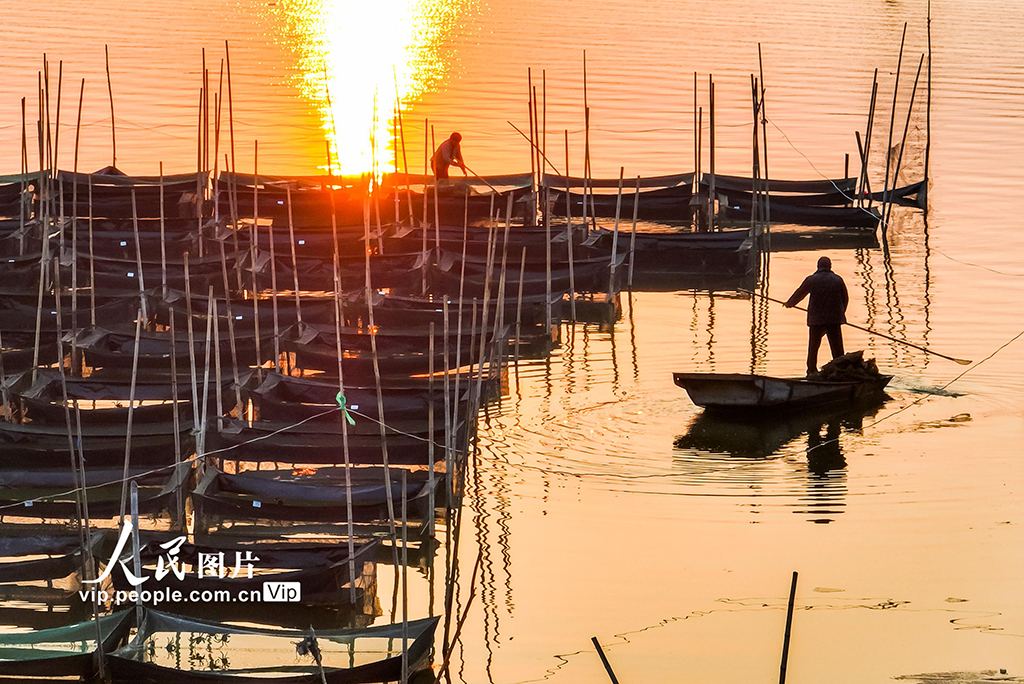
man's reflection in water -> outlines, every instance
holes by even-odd
[[[809,523],[828,524],[845,511],[847,489],[847,463],[841,444],[843,429],[859,433],[866,417],[876,414],[888,397],[884,395],[875,402],[861,406],[815,413],[799,413],[785,417],[775,416],[751,417],[705,412],[696,417],[686,433],[676,439],[674,460],[677,469],[685,475],[702,478],[706,476],[708,459],[724,453],[732,458],[768,461],[786,452],[799,448],[806,434],[806,481],[801,477],[802,473],[794,473],[796,488],[788,502],[796,514],[806,516]],[[761,480],[769,471],[750,468],[742,471],[752,484],[764,484]]]
[[[808,495],[804,502],[807,508],[802,511],[810,516],[809,521],[821,524],[832,522],[835,516],[844,512],[845,504],[844,498],[847,491],[846,480],[846,470],[847,463],[842,450],[840,440],[842,420],[839,416],[824,423],[819,423],[808,430],[807,445]]]

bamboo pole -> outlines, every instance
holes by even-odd
[[[695,70],[693,82],[693,115],[694,137],[694,164],[695,172],[694,181],[695,187],[692,188],[695,192],[699,190],[701,168],[700,167],[700,121],[698,111],[698,75]]]
[[[347,416],[344,411],[339,411],[339,419],[341,428],[346,500],[346,514],[349,575],[351,579],[349,586],[349,601],[354,605],[356,601],[355,573],[356,569],[355,562],[353,504],[350,453]],[[334,250],[333,267],[333,283],[335,331],[339,394],[343,397],[345,389],[343,363],[344,353],[342,346],[342,328],[344,320],[341,297],[341,287],[336,207],[333,191],[330,195],[332,230]],[[327,151],[328,165],[330,169],[330,147],[328,142]]]
[[[92,543],[91,524],[88,505],[88,489],[85,485],[86,481],[85,462],[84,458],[80,409],[76,398],[73,402],[76,420],[77,463],[73,462],[72,467],[78,469],[78,482],[82,483],[81,496],[86,541],[83,556],[84,565],[83,573],[84,579],[96,579],[95,562],[92,550]],[[97,643],[102,643],[102,630],[100,625],[98,593],[93,593],[91,604],[93,620],[96,628],[97,638]],[[97,656],[97,672],[99,681],[106,682],[106,664],[104,655],[100,649]]]
[[[709,75],[709,161],[710,168],[709,195],[708,230],[713,231],[715,226],[716,204],[715,152],[715,88],[712,75]]]
[[[610,305],[614,291],[616,265],[618,249],[618,240],[621,210],[624,173],[624,167],[620,167],[620,173],[617,192],[615,217],[611,249],[611,255],[609,275],[608,298],[609,305]]]
[[[193,431],[198,430],[200,425],[198,383],[193,320],[192,299],[189,264],[189,252],[185,251],[183,255],[185,288],[186,294],[186,318],[189,349],[190,371],[193,404]]]
[[[47,167],[51,172],[56,170],[53,164],[52,130],[51,126],[50,105],[49,70],[49,63],[44,53],[44,116],[43,120],[44,126],[44,136],[45,156]]]
[[[869,169],[868,164],[870,156],[872,135],[875,109],[877,101],[878,87],[878,71],[876,67],[874,74],[867,122],[865,132],[862,157],[861,162],[861,172],[858,181],[857,189],[859,205],[864,207],[865,201],[865,195],[870,193]],[[867,203],[870,204],[870,198],[867,198]]]
[[[225,39],[225,62],[227,79],[229,123],[230,153],[230,170],[232,174],[229,186],[229,196],[231,205],[233,229],[232,233],[233,239],[233,248],[237,256],[239,251],[238,232],[238,220],[239,216],[238,207],[235,147],[232,87],[229,46]],[[238,289],[242,290],[242,279],[241,268],[236,258],[236,272]]]
[[[63,63],[60,59],[58,67],[57,103],[56,108],[54,131],[53,147],[52,152],[52,166],[55,170],[59,168],[58,164],[59,148],[60,118],[62,94],[62,81]]]
[[[105,59],[105,64],[111,115],[112,156],[111,166],[116,168],[116,121],[114,113],[114,103],[112,91],[112,84],[110,72],[109,53],[108,45],[104,45]]]
[[[901,169],[902,160],[912,115],[919,80],[925,57],[922,53],[916,75],[909,104],[905,127],[902,138],[892,182],[894,186],[898,184],[899,173]],[[885,226],[888,226],[890,220],[893,203],[890,196],[887,213],[885,214],[884,221]]]
[[[428,528],[428,538],[433,540],[435,533],[435,482],[436,478],[435,469],[435,398],[434,394],[435,376],[435,325],[432,320],[429,324],[428,368],[428,433],[429,437],[428,446],[428,507],[429,511]]]
[[[553,321],[551,301],[552,297],[552,263],[551,242],[552,238],[550,222],[550,212],[545,211],[543,215],[545,230],[545,288],[546,295],[545,310],[547,330],[549,335],[552,327]],[[510,220],[512,201],[512,194],[510,193],[508,199],[509,215],[506,221]]]
[[[224,240],[217,240],[221,259],[222,281],[224,289],[228,336],[230,348],[232,372],[238,417],[242,417],[242,402],[240,384],[240,378],[238,372],[239,359],[237,351],[235,330],[234,323],[235,319],[231,297],[226,260]]]
[[[26,244],[26,227],[27,213],[25,197],[27,186],[27,182],[22,179],[21,186],[21,190],[19,196],[19,255],[24,255]],[[27,149],[26,98],[23,97],[21,101],[22,127],[22,147],[21,156],[22,172],[23,176],[27,176],[28,172],[28,153]],[[41,199],[42,188],[37,186],[37,193]]]
[[[299,283],[297,258],[295,246],[295,234],[292,209],[291,190],[290,184],[287,188],[288,221],[290,244],[290,250],[292,263],[294,296],[296,308],[296,317],[298,322],[302,323],[300,290]],[[333,189],[329,189],[332,205],[334,207],[334,198]],[[335,220],[332,214],[332,220]]]
[[[791,638],[792,622],[794,610],[798,574],[795,570],[792,575],[791,585],[787,609],[786,625],[784,635],[783,650],[780,668],[779,684],[785,684],[788,663],[789,647]]]
[[[568,128],[564,130],[565,153],[566,185],[565,191],[566,195],[567,244],[567,254],[570,288],[570,312],[571,320],[575,324],[577,318],[575,294],[576,295],[574,257],[574,228],[572,224],[571,191],[569,177],[569,153]],[[583,218],[584,226],[586,223],[586,204],[584,200]],[[518,371],[518,328],[517,331],[517,342],[516,365]],[[520,278],[520,294],[522,289],[522,272]],[[524,256],[524,265],[525,269],[525,253]]]
[[[769,170],[767,118],[765,100],[766,89],[764,76],[763,61],[760,42],[758,48],[758,55],[760,82],[760,101],[762,132],[761,141],[763,152],[763,179],[764,205],[762,214],[765,226],[765,233],[767,237],[765,246],[766,253],[770,254],[771,234],[770,201],[770,175]]]
[[[165,193],[163,167],[162,160],[159,164],[159,192],[160,234],[161,270],[161,291],[163,296],[166,297],[168,292],[167,273],[166,247],[165,226]]]
[[[533,105],[533,94],[535,91],[532,84],[532,72],[528,66],[528,108],[529,130],[530,144],[531,166],[531,193],[536,193],[538,189],[536,164],[537,160],[534,130]]]
[[[217,429],[219,434],[223,429],[224,425],[223,417],[224,415],[224,409],[222,385],[222,379],[223,377],[221,359],[219,308],[217,300],[212,301],[213,308],[209,315],[213,318],[213,343],[214,367],[216,380],[215,391],[215,396],[217,416]],[[242,418],[242,413],[239,409],[239,418]]]
[[[633,286],[634,265],[635,245],[637,229],[640,186],[641,177],[638,175],[636,179],[636,184],[634,194],[634,201],[632,221],[632,229],[630,239],[629,258],[628,281],[628,288],[631,293]]]
[[[522,323],[522,304],[525,275],[526,246],[521,249],[521,258],[517,298],[516,319],[516,331],[515,348],[514,352],[515,356],[515,363],[517,378],[517,390],[518,388],[518,368],[520,353],[521,325]]]
[[[607,673],[612,684],[619,684],[616,676],[599,642],[595,635],[591,640]]]
[[[127,421],[125,436],[125,444],[119,524],[123,526],[128,492],[128,479],[130,464],[132,433],[136,390],[138,375],[138,361],[140,350],[140,341],[142,324],[144,317],[140,308],[137,313],[132,359],[132,364]]]
[[[96,326],[96,292],[95,269],[94,228],[92,185],[92,175],[88,174],[88,180],[87,191],[89,208],[88,221],[89,257],[90,285],[90,324]]]
[[[537,157],[536,161],[537,175],[537,189],[535,197],[536,206],[535,210],[539,209],[545,217],[548,213],[542,203],[543,183],[543,162],[540,151],[540,124],[538,114],[538,101],[536,87],[533,87],[532,110],[533,123],[537,142],[534,144],[534,153]]]
[[[450,337],[449,299],[445,294],[442,304],[443,319],[444,379],[444,393],[445,401],[444,410],[445,432],[444,454],[445,458],[446,508],[450,509],[450,497],[446,494],[452,491],[453,459],[452,446],[454,442],[452,413],[453,405],[458,402],[458,397],[451,394],[451,388]],[[446,510],[446,535],[451,532]]]
[[[438,192],[439,184],[435,168],[433,188],[434,190],[434,221],[435,243],[435,248],[440,249],[440,232],[439,209],[439,194]],[[432,142],[436,143],[433,126],[431,126],[430,133]],[[367,248],[369,248],[369,237],[367,237]],[[437,149],[435,144],[434,149]],[[468,203],[468,194],[467,201]]]
[[[258,300],[257,267],[256,269],[259,212],[258,199],[259,180],[258,171],[258,139],[254,144],[254,173],[253,196],[253,223],[250,238],[250,257],[252,273],[254,327],[257,374],[259,379],[262,380],[262,359],[260,339],[260,330]]]
[[[139,501],[138,484],[136,480],[132,478],[131,483],[131,509],[130,507],[132,531],[131,529],[133,556],[133,571],[136,577],[142,577],[141,550],[141,546],[139,530]],[[141,625],[143,621],[144,610],[141,599],[141,592],[135,592],[136,618],[136,625]]]
[[[881,211],[883,219],[882,226],[883,241],[886,235],[888,227],[884,220],[888,213],[887,206],[889,201],[891,160],[890,159],[895,121],[899,82],[901,73],[901,67],[907,27],[907,23],[905,22],[903,29],[896,73],[887,145],[886,150],[886,170],[883,188],[882,210]]]
[[[72,317],[72,339],[71,360],[72,374],[80,370],[77,343],[77,328],[78,320],[77,316],[79,293],[78,270],[78,239],[77,222],[79,214],[78,195],[78,180],[77,176],[80,145],[81,120],[83,105],[85,80],[83,77],[80,88],[80,94],[77,118],[73,164],[73,171],[75,175],[72,203],[74,208],[72,212]]]
[[[365,296],[367,305],[377,404],[378,421],[381,443],[383,471],[387,496],[387,504],[390,536],[394,550],[394,562],[398,565],[397,550],[394,546],[397,540],[395,524],[395,509],[391,481],[390,465],[388,456],[387,433],[384,411],[381,376],[379,362],[373,307],[373,295],[369,249],[365,249],[364,253],[365,273]],[[365,239],[368,248],[370,242],[369,204],[368,199],[364,197],[363,218]]]
[[[182,461],[181,436],[179,408],[179,398],[177,364],[177,353],[171,353],[171,377],[173,413],[172,420],[174,437],[175,472],[180,468]],[[185,528],[184,507],[184,501],[182,489],[178,486],[175,491],[176,513],[175,521],[181,528]],[[176,340],[175,313],[174,306],[169,306],[169,329],[172,342]]]
[[[402,627],[401,684],[408,684],[410,663],[408,650],[409,632],[408,601],[408,515],[407,471],[404,467],[401,471],[401,484],[402,498],[401,502],[402,520],[401,584],[402,602]]]
[[[133,230],[135,246],[139,293],[142,316],[148,327],[149,318],[147,308],[140,239],[140,234],[138,220],[138,216],[135,187],[132,186],[131,191]]]
[[[928,210],[927,196],[930,174],[930,158],[931,116],[932,74],[931,7],[931,0],[927,0],[926,16],[927,48],[927,84],[926,107],[926,137],[924,159],[924,175],[922,189],[925,200],[921,204],[925,214]]]
[[[541,146],[539,152],[542,159],[546,159],[547,121],[546,73],[546,70],[542,70],[542,109]],[[548,190],[545,178],[544,165],[540,163],[540,178],[542,189],[542,203],[543,211],[547,214],[549,210],[548,203]]]
[[[425,118],[424,137],[424,180],[422,202],[422,210],[423,214],[422,223],[424,234],[424,254],[426,251],[426,241],[428,214],[428,187],[426,179],[428,175],[429,165],[428,157],[429,153],[432,148],[430,144],[430,135],[431,129],[429,125],[429,119]]]
[[[274,363],[275,370],[280,370],[280,357],[281,353],[280,344],[280,336],[278,294],[276,267],[276,261],[275,242],[273,226],[274,222],[272,219],[268,227],[271,277],[272,303],[273,331],[274,339],[273,343]],[[289,219],[291,206],[290,201],[290,186],[287,194],[289,202]]]
[[[206,452],[206,437],[208,432],[210,367],[213,355],[212,344],[212,326],[215,316],[215,303],[213,285],[208,287],[207,310],[207,325],[205,343],[204,372],[202,398],[201,421],[197,438],[199,445],[197,449],[197,458],[201,476],[204,463],[203,457]],[[219,383],[222,379],[218,378],[215,380]]]
[[[405,139],[401,97],[398,90],[397,71],[393,66],[393,73],[396,91],[396,102],[397,124],[400,138],[403,166],[403,171],[405,175],[405,186],[409,213],[410,225],[414,224],[414,218],[411,188],[409,176],[409,167]],[[397,150],[396,152],[396,164],[397,162]],[[397,187],[395,191],[397,195]]]

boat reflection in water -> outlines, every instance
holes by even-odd
[[[843,512],[847,463],[842,447],[843,432],[860,432],[865,419],[877,414],[889,397],[883,393],[874,396],[870,401],[856,405],[788,413],[772,416],[755,416],[706,411],[697,416],[686,433],[675,440],[675,449],[722,454],[738,459],[767,461],[788,451],[795,452],[799,441],[805,436],[806,478],[806,493],[795,494],[792,504],[796,513],[807,516],[808,522],[827,523]]]

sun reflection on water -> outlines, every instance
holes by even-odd
[[[393,131],[396,95],[406,117],[409,108],[426,93],[437,90],[445,81],[451,68],[452,50],[444,44],[468,0],[288,0],[277,8],[290,26],[299,60],[297,85],[303,97],[317,106],[326,138],[332,142],[335,172],[360,173],[372,170],[375,162],[380,171],[391,170],[394,159]]]

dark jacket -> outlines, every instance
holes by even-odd
[[[815,273],[807,277],[786,303],[787,306],[796,306],[805,296],[810,296],[807,308],[807,326],[828,325],[837,325],[846,323],[845,313],[849,299],[847,288],[842,278],[829,269],[818,269]]]

